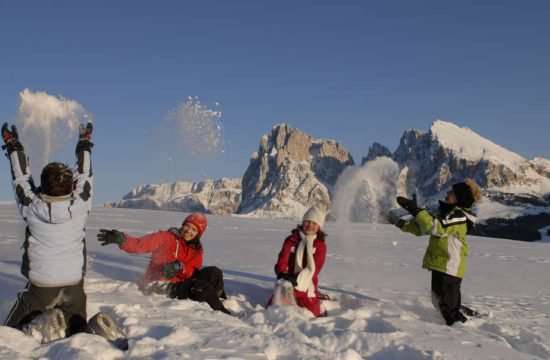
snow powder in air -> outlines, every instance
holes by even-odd
[[[343,173],[339,176],[335,186],[335,194],[332,209],[332,214],[338,221],[349,222],[365,222],[374,223],[381,222],[388,212],[393,206],[399,179],[399,167],[394,161],[387,157],[380,157],[359,167],[355,166],[346,168]]]
[[[223,152],[223,128],[220,119],[222,115],[221,111],[210,109],[205,105],[200,102],[199,98],[190,96],[176,108],[169,112],[169,120],[171,124],[175,126],[177,131],[181,137],[183,145],[188,154],[195,156],[213,156]],[[218,106],[218,102],[214,105]]]
[[[51,152],[67,144],[76,132],[80,123],[85,123],[92,120],[91,115],[77,101],[51,95],[45,92],[33,92],[28,89],[24,89],[19,93],[20,101],[16,123],[20,128],[21,138],[22,142],[26,147],[30,146],[31,150],[35,150],[42,155],[41,159],[42,163],[37,165],[44,165],[50,160]]]

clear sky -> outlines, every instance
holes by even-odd
[[[359,164],[372,142],[380,142],[394,151],[404,129],[415,128],[427,131],[436,117],[468,127],[487,138],[527,158],[550,155],[550,2],[543,1],[218,1],[0,1],[0,120],[12,122],[18,114],[19,92],[26,88],[75,100],[93,114],[96,128],[94,136],[95,203],[118,200],[135,185],[168,181],[243,176],[252,152],[257,150],[261,136],[283,121],[319,138],[340,140]],[[171,162],[158,149],[172,145],[153,135],[164,125],[167,113],[189,96],[198,96],[203,104],[221,111],[226,151],[212,157],[174,156]],[[8,161],[0,160],[0,199],[12,199]]]

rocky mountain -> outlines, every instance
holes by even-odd
[[[185,181],[170,183],[142,185],[132,189],[129,193],[124,196],[122,201],[114,205],[117,207],[130,208],[155,209],[170,210],[186,212],[199,212],[217,214],[231,214],[235,213],[241,202],[241,179],[228,178],[224,178],[219,180],[208,180],[200,182],[185,182]]]
[[[238,212],[242,214],[263,215],[272,217],[299,218],[303,215],[304,211],[313,204],[322,205],[328,209],[331,205],[331,195],[335,183],[339,175],[346,167],[355,164],[348,150],[334,140],[322,140],[316,139],[286,124],[280,124],[272,128],[271,132],[262,137],[258,151],[253,153],[248,167],[242,179],[242,202],[239,208]]]
[[[114,206],[124,207],[206,212],[216,214],[242,214],[248,216],[300,219],[307,208],[314,204],[324,206],[330,213],[332,219],[344,218],[348,220],[373,222],[384,221],[388,211],[396,205],[394,201],[396,195],[410,195],[416,193],[421,203],[428,207],[434,207],[453,183],[472,177],[483,189],[483,197],[476,209],[482,224],[477,227],[478,234],[528,240],[540,238],[539,230],[550,224],[550,160],[543,158],[528,160],[498,145],[468,129],[437,119],[428,131],[405,130],[398,147],[393,153],[383,145],[374,142],[360,167],[355,165],[349,151],[336,141],[316,139],[286,124],[277,125],[261,138],[258,151],[252,154],[249,165],[242,179],[225,179],[195,183],[184,182],[136,187]]]
[[[437,119],[432,125],[429,132],[425,133],[419,130],[408,130],[404,132],[397,150],[393,154],[386,148],[378,144],[372,147],[364,160],[370,160],[379,156],[390,156],[406,173],[406,182],[408,189],[413,189],[425,198],[429,198],[448,188],[451,184],[470,176],[485,190],[488,196],[506,193],[543,199],[545,194],[550,193],[550,160],[539,158],[529,161],[518,155],[486,139],[467,128],[461,128],[454,124]]]
[[[473,178],[483,189],[484,198],[478,206],[478,216],[487,223],[497,223],[502,232],[502,223],[510,223],[510,219],[538,215],[536,226],[550,224],[550,160],[542,158],[536,158],[530,161],[490,141],[467,128],[462,128],[454,124],[436,119],[427,133],[417,130],[408,130],[404,132],[397,150],[392,153],[382,145],[376,144],[371,147],[367,156],[363,158],[363,164],[383,155],[389,157],[399,165],[401,182],[398,192],[409,195],[415,193],[426,203],[435,205],[452,184],[468,177]],[[520,219],[524,224],[526,219]]]

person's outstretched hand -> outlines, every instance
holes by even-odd
[[[91,141],[93,129],[93,124],[90,122],[88,122],[85,128],[83,124],[80,124],[79,127],[79,140],[86,140]]]
[[[124,233],[114,229],[112,230],[104,229],[100,229],[96,239],[100,242],[102,246],[105,246],[110,244],[114,244],[121,245],[126,239],[126,237]]]
[[[8,155],[15,151],[22,151],[23,147],[20,142],[18,133],[16,125],[11,125],[11,132],[9,129],[7,122],[3,124],[1,130],[1,134],[4,144],[1,149],[7,150]]]
[[[83,124],[79,124],[79,140],[77,144],[77,148],[76,151],[78,152],[83,150],[87,151],[91,151],[91,149],[94,145],[91,141],[93,129],[93,124],[90,122],[88,122],[85,128]]]
[[[416,194],[414,194],[412,198],[413,199],[409,199],[401,196],[397,197],[397,203],[403,208],[408,211],[411,215],[416,216],[422,209],[418,207],[416,198]]]

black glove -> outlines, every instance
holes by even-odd
[[[124,233],[117,230],[114,230],[100,229],[98,234],[97,237],[98,241],[100,241],[102,246],[108,245],[111,244],[115,244],[120,245],[125,242],[126,238],[125,234]]]
[[[170,279],[176,276],[180,270],[181,271],[183,268],[183,264],[179,261],[175,261],[170,263],[164,264],[162,272],[163,272],[164,276],[166,279]]]
[[[414,194],[412,199],[409,199],[401,196],[397,197],[397,203],[403,208],[408,211],[411,215],[416,216],[422,209],[418,207],[416,198],[416,194]]]
[[[91,152],[91,149],[94,145],[91,141],[93,129],[93,124],[90,122],[88,122],[85,128],[83,124],[79,124],[79,140],[77,144],[76,151],[77,153],[81,151],[87,151]]]
[[[393,212],[390,212],[387,217],[387,221],[391,224],[392,224],[401,229],[406,223],[406,221],[392,213]]]
[[[277,279],[283,279],[289,281],[294,287],[297,286],[297,275],[292,275],[288,273],[281,273],[277,274]]]
[[[2,145],[2,149],[7,150],[8,155],[15,151],[23,151],[24,149],[22,145],[19,141],[18,132],[16,126],[14,125],[11,126],[11,132],[8,128],[8,124],[7,122],[2,125],[1,131],[1,135],[5,145]]]

